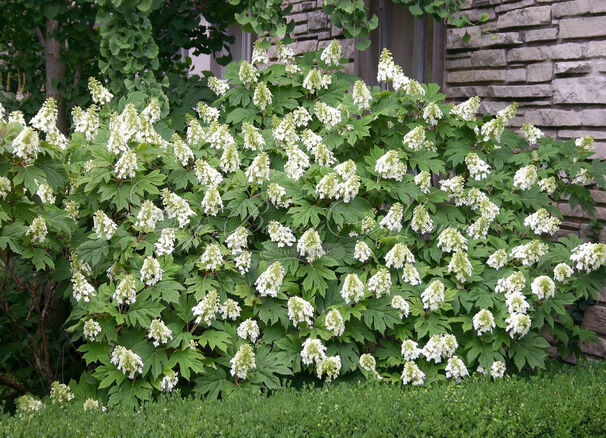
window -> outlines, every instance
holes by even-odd
[[[442,85],[443,81],[443,65],[445,30],[444,25],[429,18],[412,17],[407,8],[395,3],[391,0],[365,0],[371,14],[375,14],[379,19],[379,26],[370,34],[371,45],[365,52],[355,52],[355,72],[370,85],[376,85],[377,66],[380,54],[383,48],[387,48],[392,52],[395,62],[402,67],[405,74],[410,77],[423,82],[435,82]]]
[[[229,51],[234,61],[245,60],[250,61],[252,54],[252,47],[255,36],[244,32],[238,23],[227,28],[227,33],[235,38],[234,43],[230,44]],[[189,51],[185,51],[184,56],[190,56],[192,59],[192,69],[191,74],[200,74],[204,71],[209,71],[218,77],[223,77],[225,67],[217,63],[215,55],[209,54],[194,55],[187,53]],[[226,54],[226,50],[222,55]]]

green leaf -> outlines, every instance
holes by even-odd
[[[223,352],[227,351],[228,346],[232,344],[232,340],[231,335],[222,330],[206,329],[202,334],[198,340],[199,345],[202,347],[208,345],[211,350],[219,349]]]
[[[169,360],[169,367],[172,368],[179,364],[180,373],[186,380],[190,380],[191,372],[200,373],[204,371],[204,357],[201,352],[197,349],[186,348],[186,350],[176,351],[171,354]]]
[[[87,263],[91,266],[97,266],[107,255],[109,250],[109,246],[107,240],[101,239],[96,239],[92,240],[87,240],[77,248],[77,252],[79,257],[83,262]]]
[[[542,337],[538,333],[530,332],[520,339],[513,340],[508,350],[508,356],[514,360],[516,366],[520,371],[526,365],[533,369],[540,368],[544,368],[544,361],[548,354],[546,351],[550,344]]]

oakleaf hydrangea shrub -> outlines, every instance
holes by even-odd
[[[564,199],[591,210],[590,184],[605,188],[603,161],[589,161],[592,137],[562,143],[545,137],[539,129],[524,124],[521,137],[506,129],[517,109],[513,103],[493,117],[479,117],[479,97],[456,105],[446,104],[437,86],[422,84],[405,76],[388,51],[382,53],[377,74],[386,91],[340,71],[340,46],[336,41],[323,51],[296,58],[287,46],[277,45],[277,62],[270,65],[262,45],[256,45],[252,61],[229,64],[224,79],[209,79],[215,102],[200,102],[188,117],[186,132],[174,132],[161,120],[165,110],[158,100],[130,99],[117,104],[100,82],[91,80],[94,106],[72,110],[76,128],[68,140],[39,139],[39,127],[10,115],[2,122],[13,131],[4,140],[8,197],[16,190],[39,210],[58,209],[74,223],[66,230],[71,280],[65,292],[74,300],[68,328],[88,368],[81,384],[96,389],[91,394],[112,404],[148,400],[156,393],[181,389],[201,394],[226,395],[239,388],[274,389],[287,379],[332,381],[357,376],[418,386],[445,379],[460,381],[477,371],[497,378],[524,368],[542,367],[549,345],[543,335],[549,332],[565,355],[593,334],[580,328],[567,309],[577,301],[594,297],[605,278],[606,244],[584,243],[576,237],[557,238],[561,217],[553,202]],[[24,189],[14,169],[34,162],[40,147],[48,149],[52,141],[70,182],[65,188],[51,178]],[[23,219],[19,236],[29,250],[53,247],[46,239],[56,225],[33,212]]]

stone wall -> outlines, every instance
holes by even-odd
[[[471,20],[478,21],[485,13],[489,19],[481,25],[462,29],[448,29],[447,34],[445,62],[445,93],[454,100],[462,100],[478,94],[483,100],[482,111],[494,114],[512,101],[520,102],[520,110],[512,125],[517,128],[525,121],[539,127],[548,135],[562,139],[593,135],[596,139],[595,155],[606,159],[606,0],[467,0],[464,11]],[[593,356],[606,357],[606,290],[601,294],[599,303],[586,311],[584,325],[600,334],[600,343],[585,346],[586,352]],[[565,219],[562,229],[563,234],[573,232],[585,237],[590,234],[589,217],[579,208],[571,209],[570,205],[563,203],[559,205]],[[606,221],[606,192],[592,189],[592,195],[598,204],[595,217]],[[606,242],[606,228],[599,235],[599,241]],[[461,39],[466,32],[470,38],[466,43]]]

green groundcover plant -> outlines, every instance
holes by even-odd
[[[423,85],[405,76],[386,50],[381,56],[377,76],[387,90],[370,89],[357,78],[340,72],[340,45],[335,41],[323,51],[296,58],[286,46],[278,45],[278,60],[270,65],[263,43],[256,45],[251,62],[232,63],[223,79],[211,78],[208,85],[218,97],[212,105],[200,102],[187,120],[186,132],[176,133],[161,119],[168,111],[168,101],[136,93],[118,102],[98,80],[89,80],[94,106],[72,109],[75,131],[67,138],[55,128],[56,106],[50,99],[28,124],[18,112],[2,116],[1,247],[6,265],[5,282],[20,282],[17,269],[40,276],[36,291],[49,282],[74,303],[66,326],[88,367],[79,383],[52,383],[51,399],[64,403],[76,396],[110,404],[134,404],[181,386],[185,392],[226,396],[236,390],[275,389],[286,379],[319,378],[327,382],[362,373],[366,378],[420,385],[446,379],[460,381],[476,369],[497,379],[513,369],[542,367],[549,346],[542,333],[549,332],[565,355],[593,336],[570,316],[569,307],[594,296],[605,279],[606,244],[584,243],[575,237],[555,239],[560,223],[554,201],[566,199],[591,210],[590,184],[605,186],[603,161],[590,161],[592,137],[562,143],[545,137],[539,129],[524,124],[521,137],[505,129],[516,112],[513,103],[493,117],[478,117],[478,97],[454,106],[446,103],[437,85]],[[20,407],[37,406],[36,400],[27,395]]]
[[[64,406],[48,404],[39,412],[0,418],[0,434],[5,436],[68,437],[146,437],[150,436],[163,437],[264,437],[411,436],[451,437],[456,436],[483,437],[590,437],[603,436],[606,429],[606,417],[600,414],[606,410],[606,369],[604,364],[586,364],[574,367],[548,367],[548,371],[526,377],[510,376],[492,383],[489,377],[476,375],[461,384],[445,383],[430,386],[402,388],[398,385],[368,382],[363,384],[339,383],[321,388],[280,388],[268,397],[240,392],[224,400],[182,398],[174,395],[162,396],[156,401],[146,403],[137,410],[115,407],[102,414],[100,406],[83,408],[81,403]]]

